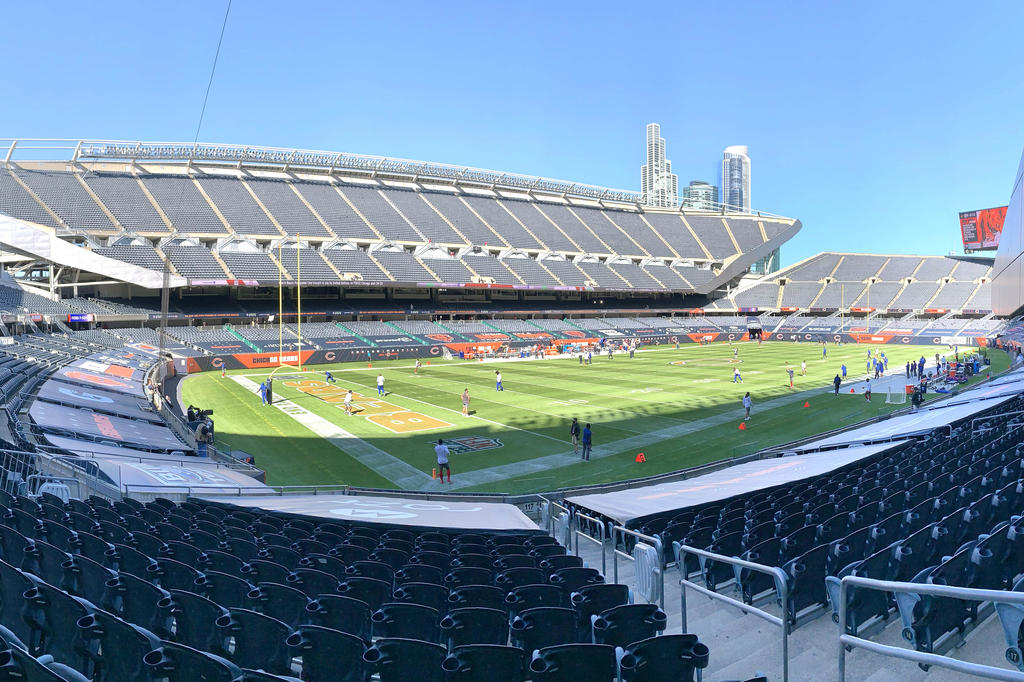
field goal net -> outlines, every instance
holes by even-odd
[[[446,347],[443,347],[442,351],[443,355],[444,360],[452,360],[453,358],[451,351]]]
[[[903,382],[897,381],[890,381],[886,395],[886,404],[905,404],[907,401],[907,395],[905,385]]]

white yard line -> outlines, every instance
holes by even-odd
[[[387,478],[401,488],[408,489],[419,489],[432,481],[430,476],[405,462],[393,456],[290,400],[277,398],[271,406],[277,408],[298,423],[352,457],[372,470]],[[243,376],[235,375],[230,378],[250,393],[257,393],[259,384]]]
[[[563,444],[565,440],[556,438],[543,434],[491,420],[471,414],[468,418],[475,419],[495,425],[507,429],[519,431],[540,437],[549,439]],[[393,395],[436,408],[461,415],[461,411],[450,408],[402,394],[397,392],[389,391],[387,395]],[[369,386],[353,381],[351,383],[361,386]],[[553,416],[548,413],[540,413],[549,416]],[[517,408],[518,409],[530,409],[528,408]]]

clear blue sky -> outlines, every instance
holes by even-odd
[[[646,123],[659,122],[681,185],[692,179],[713,180],[722,148],[735,143],[751,147],[753,207],[802,219],[804,230],[783,251],[784,264],[824,250],[937,254],[960,249],[957,211],[1006,204],[1024,140],[1024,3],[1014,0],[975,3],[949,2],[558,2],[274,2],[234,0],[201,137],[202,141],[337,150],[463,164],[638,190]],[[0,136],[73,137],[184,141],[193,139],[225,6],[221,0],[194,2],[7,3],[4,9],[4,95],[0,111]]]

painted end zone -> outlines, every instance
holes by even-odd
[[[422,413],[411,411],[398,405],[376,398],[366,396],[354,391],[352,403],[356,415],[361,416],[376,425],[395,433],[412,433],[454,426],[453,424]],[[345,389],[331,385],[321,380],[300,379],[285,381],[284,385],[316,398],[344,410]]]

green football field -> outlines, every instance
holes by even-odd
[[[432,360],[415,374],[409,360],[317,366],[301,373],[282,367],[274,376],[274,406],[263,406],[255,390],[271,371],[259,369],[189,375],[181,385],[183,403],[214,410],[218,445],[252,453],[271,485],[347,485],[386,488],[524,493],[648,476],[731,457],[852,424],[908,405],[889,405],[877,386],[871,402],[849,388],[865,377],[867,345],[829,345],[826,360],[820,344],[783,342],[747,343],[644,348],[632,360],[625,354],[595,357],[591,366],[581,366],[576,359],[480,362]],[[593,424],[594,451],[591,462],[581,462],[568,440],[571,417]],[[432,448],[438,437],[452,442],[452,484],[440,484],[431,477],[435,456]],[[937,348],[921,346],[885,346],[891,370],[923,355],[932,361]],[[850,377],[838,397],[832,394],[831,381],[845,361]],[[753,401],[752,417],[741,431],[741,398],[749,390]],[[341,399],[348,388],[356,392],[355,415],[345,415]],[[992,373],[1005,370],[1008,362],[1004,353],[992,353]],[[462,416],[460,394],[469,388],[471,416]],[[377,398],[377,374],[384,375],[387,397]],[[503,372],[504,392],[495,391],[495,370]],[[795,369],[795,388],[790,389],[786,363]],[[744,383],[733,384],[733,367],[739,367]],[[336,377],[334,385],[324,382],[326,368]],[[807,361],[806,377],[800,371],[800,362]],[[642,451],[646,462],[635,461]]]

